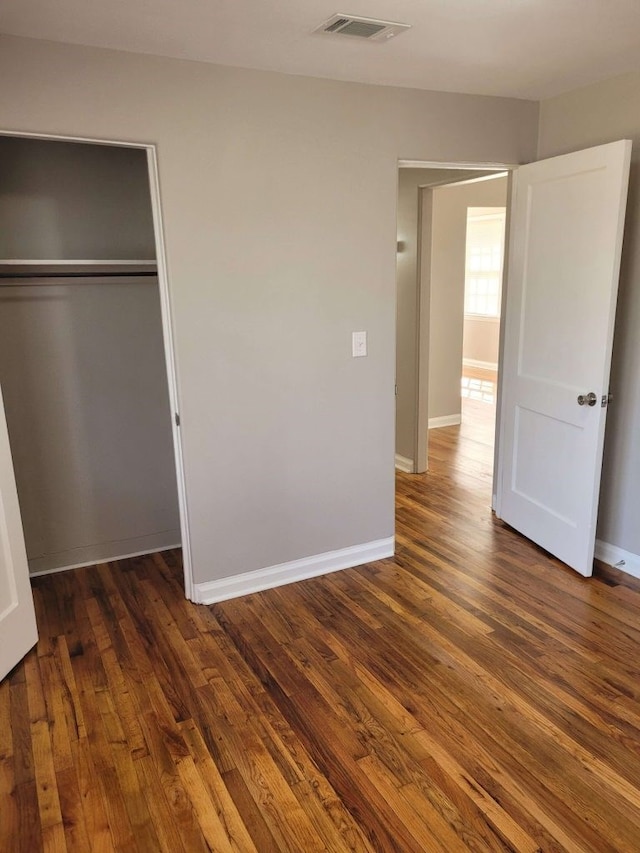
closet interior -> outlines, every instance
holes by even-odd
[[[151,199],[145,149],[0,135],[0,380],[16,477],[30,573],[41,573],[179,546],[180,524]]]

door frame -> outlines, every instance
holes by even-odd
[[[431,243],[425,244],[424,239],[426,234],[431,232],[430,212],[434,186],[421,188],[419,192],[417,277],[415,314],[416,318],[415,397],[415,431],[413,453],[414,473],[424,473],[428,467],[428,416],[429,364],[430,276],[423,274],[423,267],[431,255]],[[405,168],[492,171],[499,173],[507,173],[506,225],[503,270],[501,316],[503,316],[506,308],[506,278],[508,270],[508,248],[510,209],[513,178],[513,172],[518,168],[518,164],[497,162],[429,161],[399,159],[398,170]],[[504,340],[504,324],[500,323],[496,410],[500,412],[501,396],[501,370]],[[495,487],[499,456],[499,441],[500,421],[497,417],[494,450],[494,468],[492,490],[492,507],[495,508],[496,495]],[[495,176],[483,176],[454,183],[462,184],[491,179]]]
[[[0,136],[5,136],[102,145],[139,149],[146,151],[156,254],[157,272],[160,301],[166,372],[171,413],[171,421],[180,522],[185,595],[187,599],[194,601],[194,587],[188,506],[180,425],[180,398],[176,367],[172,295],[167,268],[157,153],[156,145],[151,143],[43,133],[26,132],[12,129],[0,129]]]

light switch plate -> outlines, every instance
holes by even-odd
[[[352,357],[360,357],[367,356],[367,331],[357,331],[352,333]]]

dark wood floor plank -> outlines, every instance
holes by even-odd
[[[142,714],[141,722],[149,750],[149,756],[143,756],[135,762],[139,777],[150,782],[157,791],[158,781],[163,793],[163,798],[168,807],[163,816],[163,823],[168,819],[177,832],[186,851],[196,853],[209,850],[191,800],[178,772],[177,763],[187,752],[187,748],[177,729],[173,729],[173,722],[168,724],[158,719],[152,711]],[[159,840],[168,835],[167,830],[161,827],[158,831]],[[160,807],[156,801],[150,809],[152,814]]]
[[[149,812],[156,831],[158,842],[158,851],[165,853],[188,853],[184,843],[185,839],[181,833],[178,822],[174,818],[173,810],[168,800],[153,760],[148,754],[135,759],[134,767],[139,779],[139,784],[144,794]],[[191,849],[198,850],[194,845]]]
[[[86,833],[90,841],[92,853],[107,853],[115,849],[110,829],[107,814],[107,807],[102,794],[102,789],[99,776],[95,766],[89,739],[86,735],[71,745],[78,788],[82,806]],[[79,850],[80,848],[70,847]]]
[[[11,688],[10,679],[6,678],[0,684],[0,814],[2,822],[5,826],[6,836],[17,838],[20,831],[20,818],[17,799],[14,794],[15,781],[15,772],[13,738],[11,726]]]
[[[196,778],[206,795],[201,794],[199,801],[203,803],[206,809],[212,809],[219,817],[224,826],[223,834],[228,839],[230,848],[235,851],[250,853],[255,850],[255,846],[230,793],[226,787],[222,776],[211,756],[197,726],[192,722],[179,724],[181,731],[189,749],[189,758],[193,766],[188,765],[189,775]],[[180,762],[180,769],[184,770],[185,762]],[[186,779],[184,771],[181,776]]]
[[[42,659],[30,654],[25,661],[25,669],[34,769],[39,812],[43,838],[44,850],[55,849],[66,851],[66,847],[55,767],[54,746],[52,742],[50,724],[48,719],[44,693],[46,683],[42,678]],[[63,717],[57,724],[62,728],[64,721]]]

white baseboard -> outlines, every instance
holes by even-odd
[[[341,570],[393,556],[395,548],[395,536],[374,541],[248,572],[243,574],[194,585],[194,602],[201,604],[211,604]]]
[[[461,424],[461,414],[452,414],[454,415],[442,416],[428,419],[428,429],[452,426]]]
[[[596,540],[595,549],[595,558],[636,578],[640,578],[640,555],[629,552],[601,540]]]
[[[479,360],[467,358],[463,358],[463,366],[491,371],[497,371],[499,365],[495,362],[490,362]]]
[[[410,459],[399,454],[395,454],[395,468],[403,472],[408,473],[414,473],[414,461]]]
[[[28,560],[29,568],[29,573],[31,577],[95,565],[101,563],[130,558],[180,547],[180,531],[172,530],[160,533],[118,541],[92,545],[53,554],[49,554]]]

